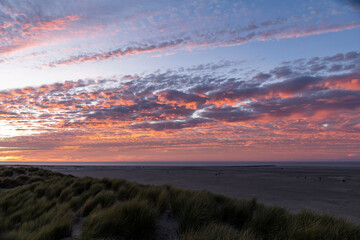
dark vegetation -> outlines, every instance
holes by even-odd
[[[38,240],[64,239],[68,237],[83,239],[168,239],[191,240],[266,240],[270,239],[283,240],[321,239],[332,240],[338,239],[347,240],[360,239],[360,227],[341,219],[325,215],[319,215],[306,211],[293,215],[281,208],[264,206],[255,200],[250,201],[233,199],[203,191],[189,191],[165,185],[161,186],[142,185],[119,179],[112,180],[108,179],[78,178],[37,168],[9,167],[0,167],[0,239],[27,239]],[[171,219],[176,222],[176,233],[173,237],[162,234],[164,222],[159,220],[164,219]],[[75,237],[76,225],[80,230],[81,234]]]

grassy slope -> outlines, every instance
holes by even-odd
[[[175,219],[178,223],[177,230],[178,234],[173,239],[187,240],[268,239],[286,239],[324,239],[328,240],[337,239],[349,240],[360,239],[360,227],[345,221],[328,216],[317,215],[306,211],[293,215],[281,208],[264,206],[253,200],[249,201],[233,199],[203,191],[192,191],[180,189],[169,186],[155,186],[141,185],[118,179],[114,180],[86,178],[77,178],[37,168],[14,168],[0,167],[0,239],[60,239],[71,236],[74,224],[80,220],[84,221],[81,227],[80,239],[154,239],[159,236],[157,229],[161,228],[160,219],[166,217]]]

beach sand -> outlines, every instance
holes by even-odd
[[[309,209],[321,213],[325,213],[345,218],[360,225],[360,167],[322,167],[268,166],[246,167],[161,167],[117,166],[113,167],[107,166],[48,166],[44,168],[79,177],[116,178],[121,178],[143,184],[152,184],[159,185],[166,184],[187,189],[200,190],[206,190],[231,197],[245,199],[257,198],[262,203],[284,207],[294,213],[304,209]]]

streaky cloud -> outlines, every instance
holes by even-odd
[[[209,34],[203,34],[201,33],[194,35],[186,33],[182,33],[183,37],[165,41],[161,41],[157,40],[158,44],[148,44],[145,39],[144,42],[135,46],[128,46],[120,49],[116,49],[106,52],[83,54],[74,56],[45,64],[44,67],[54,67],[62,65],[67,65],[106,60],[110,58],[121,57],[165,50],[170,49],[170,50],[181,49],[190,50],[196,48],[221,47],[241,45],[253,41],[268,41],[274,39],[286,39],[303,37],[341,31],[348,30],[360,27],[360,22],[353,22],[355,23],[341,24],[334,24],[323,27],[311,27],[304,29],[298,26],[288,26],[278,29],[272,29],[264,31],[252,32],[248,33],[245,35],[241,35],[242,30],[227,32],[223,30]],[[222,36],[223,34],[228,35],[227,39],[218,38],[218,36]]]

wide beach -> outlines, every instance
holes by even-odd
[[[189,167],[171,166],[41,166],[51,170],[79,177],[114,178],[121,178],[143,184],[153,184],[157,185],[168,184],[178,187],[196,190],[206,190],[231,197],[248,199],[256,197],[262,203],[284,207],[295,213],[303,209],[308,209],[345,218],[360,225],[360,182],[360,167],[302,166],[225,166],[193,166]]]

